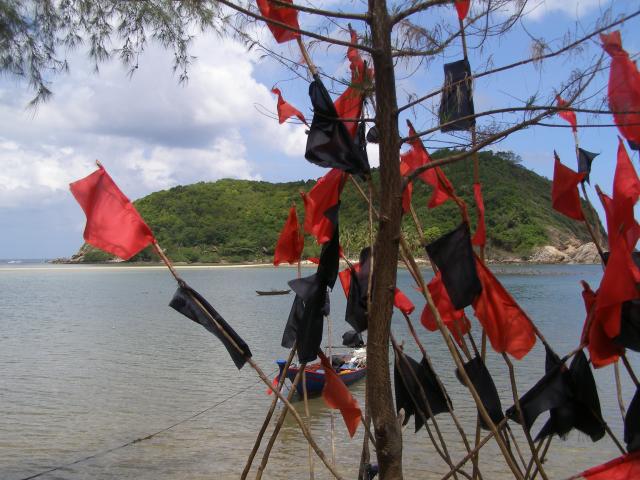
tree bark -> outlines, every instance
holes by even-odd
[[[399,170],[399,138],[397,122],[397,100],[391,46],[391,25],[385,0],[369,0],[373,49],[372,56],[375,72],[376,110],[376,123],[379,134],[380,172],[380,215],[378,235],[374,247],[374,265],[372,298],[369,319],[367,347],[368,378],[367,383],[367,396],[375,432],[376,448],[381,480],[402,479],[402,433],[396,417],[391,389],[391,382],[389,370],[389,344],[390,328],[396,279],[401,220],[401,178]]]

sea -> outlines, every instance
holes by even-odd
[[[239,479],[273,397],[266,395],[266,387],[248,365],[238,371],[220,342],[203,328],[167,307],[177,286],[170,273],[163,267],[52,265],[40,261],[0,262],[0,479]],[[178,268],[184,279],[208,300],[249,344],[255,361],[271,379],[276,372],[276,360],[288,356],[280,341],[294,295],[258,296],[256,290],[283,289],[296,275],[296,269],[285,267],[208,267]],[[565,354],[577,347],[585,316],[579,280],[587,280],[595,289],[603,272],[599,266],[500,265],[492,267],[499,278],[535,322],[558,354]],[[419,323],[424,303],[405,270],[399,269],[398,285],[418,307],[411,317],[435,369],[443,381],[472,444],[475,438],[476,409],[465,388],[456,380],[454,364],[439,334],[427,331]],[[310,400],[310,428],[319,445],[345,478],[356,478],[363,441],[362,425],[351,439],[338,412],[329,411],[320,397]],[[574,431],[564,439],[554,438],[544,460],[549,479],[565,478],[620,455],[614,443],[607,437],[594,444],[586,435]],[[309,477],[308,447],[294,420],[288,415],[274,446],[262,478],[275,479],[301,479]],[[415,433],[412,418],[403,432],[403,467],[406,479],[438,479],[448,470],[424,428]],[[604,418],[615,435],[622,440],[623,424],[616,391],[613,366],[594,371]],[[514,361],[520,395],[536,383],[544,371],[544,349],[540,342],[524,360]],[[480,464],[484,479],[512,478],[495,442],[491,439],[481,451]],[[339,345],[348,327],[344,320],[345,297],[338,285],[331,295],[331,340],[325,331],[324,344]],[[495,380],[504,409],[514,404],[504,360],[489,349],[487,365]],[[466,452],[449,414],[440,414],[436,418],[454,464],[464,457]],[[391,329],[408,354],[418,359],[418,351],[402,316],[395,315]],[[622,398],[627,407],[635,391],[625,370],[621,368]],[[528,450],[519,424],[510,423],[511,433],[522,451]],[[257,454],[250,477],[255,478],[275,417]],[[361,405],[365,404],[365,380],[350,387]],[[313,459],[316,479],[332,478],[317,458]],[[628,352],[635,371],[640,372],[638,354]],[[531,430],[535,435],[548,416],[543,413]],[[296,408],[304,415],[303,403],[297,401]],[[309,268],[303,268],[303,275],[314,272]],[[473,335],[480,340],[476,324]],[[278,405],[275,418],[283,409]]]

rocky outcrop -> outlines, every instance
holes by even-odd
[[[593,264],[601,262],[596,246],[592,241],[578,246],[573,244],[565,245],[562,250],[550,245],[548,245],[538,248],[529,259],[530,263],[551,264],[561,263],[574,264]]]

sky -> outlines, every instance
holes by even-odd
[[[279,182],[321,177],[324,171],[304,160],[305,127],[294,123],[278,124],[275,114],[276,97],[269,92],[274,85],[310,119],[312,115],[307,94],[307,79],[300,78],[254,48],[251,52],[234,40],[206,34],[197,36],[191,51],[195,57],[186,85],[180,85],[171,69],[171,54],[152,44],[140,58],[139,67],[131,77],[117,59],[101,64],[97,74],[83,49],[69,53],[70,73],[51,78],[54,96],[36,110],[26,107],[34,94],[21,79],[0,77],[0,232],[0,259],[70,257],[83,243],[84,214],[69,192],[68,184],[93,172],[97,158],[131,200],[174,186],[231,177]],[[553,47],[560,46],[567,32],[580,36],[589,30],[611,2],[602,0],[535,0],[528,3],[529,14],[509,34],[488,38],[481,48],[472,48],[470,58],[473,71],[482,71],[489,65],[498,66],[531,56],[532,37],[543,38]],[[536,103],[548,104],[573,70],[587,64],[602,51],[594,39],[582,51],[547,62],[539,67],[527,66],[475,82],[475,111],[522,105],[536,93]],[[523,165],[547,177],[552,177],[554,148],[568,167],[577,168],[570,129],[537,127],[515,134],[491,149],[513,151],[523,158]],[[461,59],[461,47],[455,41],[450,48],[427,65],[401,65],[396,72],[399,104],[405,103],[410,93],[422,95],[441,86],[443,63]],[[616,128],[586,128],[579,131],[581,147],[601,154],[593,165],[592,182],[610,193],[617,146]],[[332,76],[345,79],[349,74],[344,47],[310,49],[315,63]],[[418,130],[434,127],[437,119],[431,112],[439,104],[436,97],[401,117],[401,133],[405,133],[403,118],[411,118]],[[640,51],[639,18],[622,25],[623,45],[632,56]],[[300,58],[294,43],[277,46],[263,26],[254,31],[262,41],[289,58]],[[330,35],[347,40],[346,31],[331,24],[315,25],[308,15],[300,14],[301,28],[324,27]],[[437,17],[422,18],[426,25],[441,19],[452,24],[456,19],[453,6],[437,8]],[[425,137],[425,144],[431,151],[456,138],[438,133]],[[600,99],[606,91],[608,70],[595,78],[591,90]],[[639,8],[638,1],[622,1],[614,4],[614,16]],[[604,115],[597,119],[578,114],[579,123],[612,123],[612,116]],[[376,148],[372,144],[368,148],[371,164],[378,165]],[[336,0],[326,0],[321,6],[336,8],[342,4]],[[328,85],[333,92],[343,88],[338,83]],[[499,123],[519,117],[494,117]],[[470,47],[478,47],[478,40],[471,38]],[[547,122],[563,124],[557,117]],[[480,128],[490,120],[479,119]],[[363,24],[353,26],[362,33]]]

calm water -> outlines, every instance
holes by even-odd
[[[232,396],[230,400],[153,438],[40,477],[48,479],[214,479],[238,478],[271,400],[248,365],[239,373],[218,341],[206,331],[167,307],[176,285],[165,269],[141,268],[2,265],[0,273],[0,479],[13,480],[114,447],[165,428]],[[288,268],[184,269],[183,277],[212,303],[250,345],[256,361],[272,377],[275,359],[288,353],[278,345],[293,296],[257,297],[255,289],[282,288],[296,271]],[[499,267],[501,279],[561,355],[576,347],[584,318],[579,279],[586,279],[595,287],[601,274],[598,266]],[[419,306],[413,317],[420,335],[471,437],[475,427],[475,408],[453,375],[453,363],[439,335],[425,331],[418,323],[423,304],[404,270],[399,272],[399,285]],[[562,478],[618,455],[607,437],[594,445],[585,435],[572,433],[566,441],[554,439],[546,466],[552,478]],[[307,478],[307,446],[294,421],[288,420],[277,440],[265,478]],[[431,445],[424,429],[415,435],[411,427],[404,432],[404,466],[407,478],[436,478],[448,470]],[[362,444],[362,429],[350,440],[340,418],[336,418],[336,461],[346,478],[355,478]],[[622,437],[622,423],[616,400],[612,367],[595,372],[605,417],[614,432]],[[319,398],[311,402],[311,430],[327,454],[331,456],[330,414]],[[531,386],[543,372],[544,356],[540,343],[524,361],[515,363],[521,392]],[[491,441],[481,455],[485,479],[509,478],[495,443]],[[506,408],[512,401],[504,362],[493,353],[488,360]],[[347,329],[343,319],[345,299],[339,286],[331,296],[335,339]],[[444,413],[436,418],[448,439],[454,462],[464,456],[452,422]],[[393,331],[411,353],[416,353],[402,317],[394,318]],[[626,373],[622,372],[627,405],[633,392]],[[364,381],[351,388],[361,403],[364,399]],[[319,465],[315,478],[329,478]],[[512,429],[521,438],[518,425]],[[640,365],[631,352],[635,367]]]

